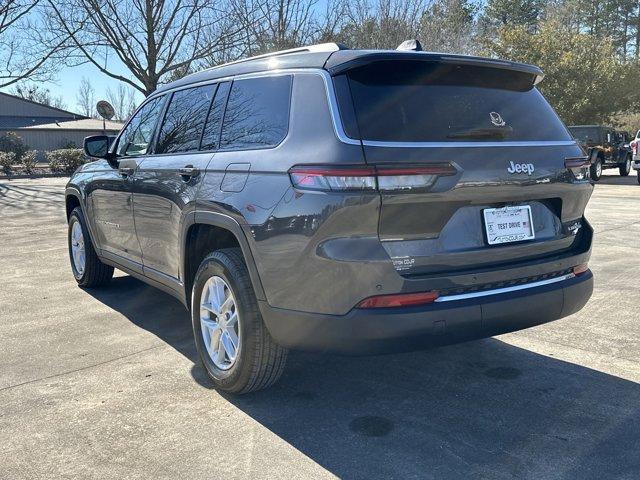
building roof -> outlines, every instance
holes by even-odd
[[[62,109],[40,103],[14,95],[3,92],[0,92],[0,103],[3,107],[2,112],[11,111],[10,115],[19,116],[40,116],[60,118],[68,118],[77,119],[88,118],[82,115]],[[27,110],[26,113],[19,113],[18,110]]]
[[[538,83],[544,76],[542,70],[535,66],[521,63],[480,57],[431,52],[398,50],[352,50],[338,44],[322,44],[276,52],[225,64],[189,75],[160,87],[154,94],[195,83],[250,73],[299,68],[321,68],[326,70],[332,75],[337,75],[350,69],[358,67],[374,61],[389,60],[418,60],[444,63],[473,65],[521,72],[530,75],[533,84]]]
[[[23,130],[83,130],[90,131],[103,130],[103,121],[99,119],[88,118],[84,118],[79,120],[74,120],[56,121],[48,123],[28,125],[16,129]],[[110,131],[118,131],[122,128],[123,124],[118,122],[110,121],[104,121],[104,129]],[[8,128],[2,128],[6,130]]]

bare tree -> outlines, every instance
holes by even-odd
[[[132,115],[136,108],[135,90],[120,83],[116,89],[107,88],[106,96],[110,104],[114,107],[115,113],[114,120],[124,122]]]
[[[424,13],[421,20],[419,37],[424,48],[428,50],[451,53],[472,54],[477,54],[479,49],[478,42],[475,41],[476,25],[475,16],[478,9],[478,5],[468,0],[433,0]]]
[[[5,87],[27,79],[32,81],[47,80],[51,78],[57,64],[51,60],[61,53],[61,47],[67,39],[66,35],[53,31],[46,32],[42,25],[43,21],[38,8],[40,0],[0,0],[0,87]]]
[[[50,90],[34,83],[20,82],[12,87],[11,92],[12,94],[31,101],[56,108],[62,109],[66,109],[66,106],[61,96],[52,96]]]
[[[88,78],[82,76],[81,82],[76,97],[77,105],[81,114],[87,117],[96,117],[95,103],[95,91],[91,83]]]
[[[264,0],[256,5],[252,0],[245,0],[236,3],[235,16],[242,21],[245,29],[249,34],[246,38],[246,54],[253,55],[292,48],[312,42],[316,35],[315,14],[316,5],[318,0]]]
[[[368,0],[353,0],[347,4],[345,14],[347,21],[340,34],[351,48],[395,48],[405,40],[418,37],[420,20],[424,11],[424,0],[377,0],[373,3]]]
[[[230,8],[227,0],[128,0],[47,0],[53,30],[63,30],[71,38],[67,45],[78,57],[80,61],[89,62],[104,74],[130,85],[146,95],[152,93],[169,73],[182,69],[188,69],[203,59],[212,56],[240,34],[241,26],[231,22]],[[123,65],[131,76],[121,73]]]

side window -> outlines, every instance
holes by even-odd
[[[159,97],[150,101],[141,108],[134,116],[125,128],[120,137],[116,152],[120,156],[133,156],[146,154],[152,140],[155,126],[163,106],[164,101],[164,97]]]
[[[163,121],[154,153],[158,154],[194,151],[198,150],[207,114],[218,85],[212,84],[193,88],[177,91],[172,96]]]
[[[282,76],[234,80],[224,116],[220,145],[220,149],[230,150],[235,149],[255,149],[273,147],[280,143],[286,136],[288,129],[289,111],[292,79],[292,75]]]
[[[220,133],[222,124],[222,119],[230,87],[230,82],[225,82],[220,84],[217,91],[212,105],[208,115],[202,140],[201,150],[214,150],[219,148]]]

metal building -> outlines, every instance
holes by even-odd
[[[5,93],[0,92],[0,135],[9,132],[14,132],[32,149],[40,151],[51,150],[72,146],[81,147],[84,137],[103,133],[114,134],[120,130],[122,123],[107,121],[103,127],[103,121],[86,117],[75,113],[45,105]]]

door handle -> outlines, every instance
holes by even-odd
[[[123,176],[130,176],[134,174],[135,170],[133,167],[123,167],[119,168],[119,173]]]
[[[198,175],[199,173],[199,169],[194,167],[190,165],[188,165],[184,167],[179,169],[179,173],[183,179],[187,181],[192,178]]]

